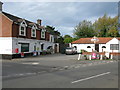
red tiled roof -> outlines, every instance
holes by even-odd
[[[80,39],[72,42],[72,44],[93,44],[95,43],[90,40],[93,38],[80,38]],[[97,43],[101,44],[105,44],[109,41],[113,39],[112,37],[98,37],[99,41]],[[119,38],[116,39],[120,40],[120,36]]]
[[[119,40],[120,40],[120,37],[116,38]]]

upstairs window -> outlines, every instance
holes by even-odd
[[[52,35],[50,35],[50,42],[54,42],[54,36]]]
[[[36,37],[36,28],[33,26],[31,30],[31,35],[32,37]]]
[[[27,25],[24,20],[23,22],[21,22],[19,29],[19,35],[24,36],[26,36],[26,29]]]
[[[45,31],[44,28],[41,32],[41,38],[45,38]]]

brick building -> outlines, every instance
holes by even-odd
[[[52,53],[59,52],[59,45],[58,43],[54,43],[54,35],[50,34],[50,32],[46,30],[44,26],[41,25],[42,20],[38,19],[36,23],[32,22],[27,20],[10,14],[2,11],[2,2],[0,2],[0,44],[0,54],[2,54],[4,56],[10,56],[15,57],[19,56],[22,52],[27,55],[27,54],[31,54],[31,55],[35,52],[39,55],[41,52],[46,51],[49,49],[52,49]]]

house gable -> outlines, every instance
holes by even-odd
[[[0,25],[1,31],[0,37],[12,37],[12,27],[13,21],[11,20],[3,14],[1,13],[0,12],[0,17],[1,17],[0,21]]]

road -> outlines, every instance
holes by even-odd
[[[72,55],[68,56],[64,55],[54,55],[56,56],[51,56],[34,58],[27,60],[28,59],[20,60],[6,61],[4,62],[3,60],[3,88],[118,88],[118,65],[117,61],[77,61],[77,59],[74,59],[78,56],[76,55]]]

